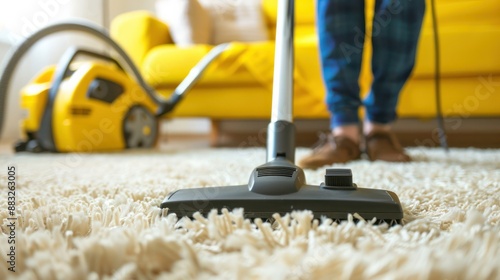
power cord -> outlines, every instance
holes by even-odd
[[[435,88],[436,110],[436,117],[438,125],[438,136],[441,147],[447,152],[449,151],[446,132],[445,130],[442,110],[441,97],[440,69],[440,52],[439,37],[438,28],[437,15],[435,5],[435,0],[430,0],[431,4],[432,23],[433,29],[434,40],[435,60]]]

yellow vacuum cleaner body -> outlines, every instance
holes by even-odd
[[[137,67],[124,50],[108,36],[107,31],[90,23],[80,22],[64,22],[44,27],[30,36],[14,49],[6,63],[0,78],[0,133],[3,125],[5,102],[11,80],[18,64],[26,53],[40,40],[50,35],[63,32],[81,32],[93,36],[107,44],[125,66],[125,68],[113,57],[88,50],[72,47],[68,48],[56,66],[51,66],[45,69],[29,84],[21,90],[21,105],[27,112],[27,116],[21,123],[25,138],[14,145],[16,152],[88,152],[114,150],[120,150],[125,148],[152,147],[155,143],[158,136],[158,120],[164,115],[172,111],[185,95],[197,82],[216,58],[220,56],[231,44],[222,44],[214,47],[195,65],[167,100],[146,83]],[[78,59],[82,55],[92,60]]]
[[[98,61],[72,62],[58,86],[56,94],[51,101],[50,92],[54,85],[56,66],[47,67],[28,85],[23,88],[21,94],[21,107],[27,111],[27,117],[20,123],[27,139],[24,146],[26,150],[44,149],[37,142],[29,143],[41,134],[52,134],[54,150],[58,152],[92,152],[106,150],[118,150],[126,148],[147,147],[153,146],[157,138],[158,132],[158,122],[154,113],[159,107],[146,93],[118,64]],[[44,114],[47,120],[47,113],[50,124],[43,126]],[[52,103],[49,109],[48,102]],[[41,132],[41,129],[50,130]]]

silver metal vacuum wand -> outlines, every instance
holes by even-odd
[[[271,121],[268,127],[267,146],[267,163],[278,157],[284,157],[288,160],[293,163],[295,158],[295,127],[293,124],[293,101],[294,83],[293,79],[294,67],[294,49],[293,45],[294,39],[294,0],[279,0],[278,4],[277,25],[276,29],[275,52],[273,90]]]
[[[286,14],[278,13],[277,20],[275,47],[274,69],[273,92],[271,122],[282,121],[293,122],[293,94],[294,50],[293,46],[294,36],[294,0],[280,0],[278,10],[281,11],[286,11]]]

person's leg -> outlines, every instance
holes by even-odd
[[[327,93],[326,102],[331,115],[331,126],[333,137],[329,137],[329,141],[314,151],[313,154],[301,160],[298,164],[305,168],[315,168],[329,164],[345,162],[359,158],[360,154],[359,145],[360,138],[358,109],[362,104],[359,94],[360,89],[358,82],[361,67],[365,30],[364,1],[340,0],[317,0],[317,22],[322,73]]]
[[[413,70],[420,32],[425,9],[425,0],[376,0],[372,34],[373,55],[372,60],[372,70],[374,78],[370,93],[364,101],[366,112],[366,120],[363,130],[366,137],[366,147],[368,155],[372,160],[381,160],[401,162],[410,160],[409,156],[405,154],[399,142],[391,131],[391,124],[396,118],[396,108],[400,92]]]
[[[331,128],[335,134],[345,134],[357,142],[359,141],[358,126],[359,121],[358,110],[362,103],[359,94],[360,89],[358,82],[361,67],[365,28],[364,1],[336,0],[317,0],[317,20],[320,54],[323,78],[327,92],[326,101],[328,108],[331,113]]]
[[[364,102],[367,120],[374,125],[366,128],[382,127],[393,122],[396,118],[396,108],[400,91],[413,70],[419,37],[423,18],[425,10],[425,0],[377,0],[375,6],[375,13],[373,21],[372,40],[373,51],[372,62],[372,69],[374,80],[370,92]]]

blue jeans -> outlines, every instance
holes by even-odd
[[[328,108],[332,115],[331,122],[332,129],[338,126],[359,123],[358,108],[364,104],[367,120],[375,123],[384,124],[390,123],[396,119],[396,108],[400,91],[410,75],[414,66],[417,46],[425,8],[425,0],[376,0],[372,34],[372,41],[373,53],[371,63],[371,68],[374,79],[366,99],[362,101],[360,97],[360,89],[358,81],[361,67],[365,32],[365,4],[363,0],[317,0],[317,18],[320,54],[323,77],[327,92],[326,101]]]

